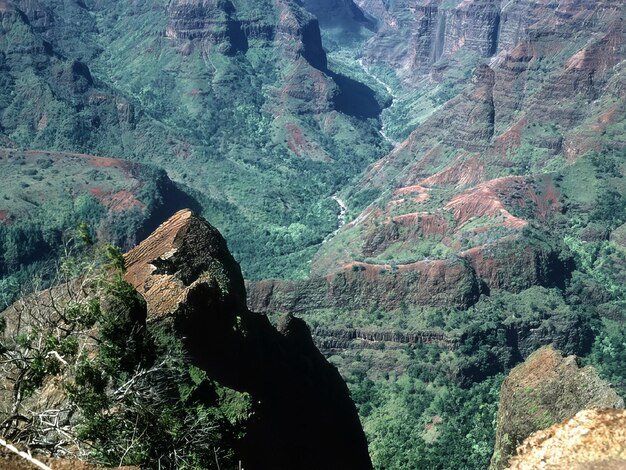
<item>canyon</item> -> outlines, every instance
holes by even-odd
[[[181,410],[203,425],[193,429],[212,449],[183,434],[204,466],[212,469],[216,460],[258,468],[500,468],[548,456],[548,445],[585,449],[568,432],[589,428],[614,451],[622,441],[605,438],[621,421],[620,412],[594,408],[622,408],[625,391],[623,334],[626,270],[626,106],[624,3],[617,0],[397,0],[304,0],[191,0],[122,2],[41,0],[0,0],[0,170],[6,181],[0,192],[0,309],[25,302],[24,292],[53,292],[67,271],[77,278],[95,268],[126,270],[116,289],[133,300],[119,315],[135,325],[107,340],[136,370],[110,370],[106,348],[93,356],[110,383],[122,387],[132,374],[156,368],[166,388],[179,379],[183,385],[152,409],[154,395],[142,395],[154,421],[171,414],[173,435],[187,427],[177,413]],[[79,454],[103,464],[153,465],[164,437],[146,426],[138,452],[119,452],[124,426],[105,439],[94,425],[88,439],[107,451]],[[75,381],[74,369],[51,359],[64,340],[44,359],[43,388],[59,380]],[[23,344],[11,335],[11,314],[2,314],[0,354],[14,354]],[[115,311],[118,303],[94,287],[102,311]],[[144,347],[143,332],[155,344],[133,359],[119,352]],[[32,413],[20,423],[9,420],[4,429],[31,425],[39,415]],[[123,261],[101,261],[117,252],[107,242],[126,250]],[[130,405],[116,403],[139,423],[145,418]],[[111,424],[105,407],[85,414]],[[85,422],[69,419],[64,432],[81,429]],[[110,399],[112,385],[98,391]],[[79,296],[79,310],[91,304]],[[107,333],[107,315],[98,319]],[[163,372],[155,356],[169,365]],[[122,347],[114,339],[129,336]]]

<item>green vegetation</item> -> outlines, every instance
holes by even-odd
[[[463,389],[456,386],[437,386],[414,377],[414,371],[409,371],[401,377],[384,381],[378,385],[368,382],[352,389],[357,404],[368,403],[375,411],[365,416],[365,428],[370,438],[370,448],[375,468],[486,468],[492,453],[499,389],[503,376],[496,376],[468,389]]]
[[[8,315],[15,326],[14,314],[19,316],[22,329],[5,334],[1,345],[3,376],[11,378],[12,414],[2,414],[3,436],[36,446],[38,441],[105,465],[133,465],[174,469],[217,468],[222,465],[235,467],[237,443],[253,413],[251,399],[246,395],[226,388],[210,380],[203,371],[191,365],[180,342],[168,326],[146,324],[145,302],[134,289],[123,280],[123,261],[119,250],[109,245],[89,247],[90,235],[81,227],[82,237],[76,237],[75,248],[86,254],[64,258],[59,279],[67,282],[27,300]],[[58,409],[45,409],[51,405],[37,399],[43,388],[55,392]],[[57,420],[51,428],[37,417],[44,415]]]
[[[535,286],[517,293],[493,291],[469,309],[403,308],[389,313],[379,309],[345,312],[309,312],[305,318],[314,326],[342,328],[342,324],[372,331],[438,331],[458,340],[458,346],[451,351],[435,346],[404,345],[400,350],[379,345],[375,350],[352,350],[331,357],[347,379],[361,414],[376,468],[486,468],[491,452],[498,387],[504,373],[543,344],[552,344],[563,353],[581,355],[624,396],[626,379],[624,372],[624,321],[626,257],[623,232],[625,221],[624,153],[607,150],[580,158],[575,164],[561,168],[552,176],[560,191],[564,212],[543,223],[552,230],[550,235],[538,227],[526,228],[524,238],[500,253],[505,259],[514,260],[526,243],[557,251],[573,270],[562,285],[549,288]],[[516,281],[519,267],[511,261],[509,274],[503,267],[502,276]],[[530,217],[532,211],[525,207],[514,215]],[[465,227],[468,232],[473,225],[482,226],[485,221],[475,220]],[[550,416],[536,417],[550,425]]]
[[[0,311],[21,293],[77,279],[89,278],[43,320],[26,309],[25,331],[12,332],[1,318],[3,366],[17,393],[6,398],[23,413],[0,424],[3,433],[47,448],[82,443],[79,453],[103,464],[159,465],[164,468],[235,467],[238,441],[255,411],[249,397],[216,384],[189,363],[178,340],[167,327],[146,324],[144,303],[122,279],[119,251],[92,246],[103,239],[128,249],[181,203],[197,210],[224,233],[247,278],[307,278],[310,269],[321,275],[354,260],[385,264],[394,272],[397,265],[425,259],[452,259],[468,248],[485,247],[485,270],[503,292],[481,280],[481,300],[465,309],[403,306],[391,312],[378,307],[302,312],[310,326],[409,335],[426,331],[445,337],[437,343],[365,341],[332,357],[348,383],[362,418],[376,468],[486,468],[491,453],[499,386],[506,372],[538,347],[550,342],[563,352],[580,354],[626,396],[624,312],[626,299],[626,160],[619,65],[594,76],[594,83],[567,84],[562,75],[571,56],[591,43],[591,33],[563,41],[563,34],[532,32],[532,56],[507,65],[494,93],[495,114],[481,115],[470,81],[475,66],[488,60],[464,47],[434,63],[423,83],[402,82],[393,67],[359,60],[373,32],[361,23],[348,30],[331,23],[322,33],[329,54],[328,69],[314,29],[306,30],[312,17],[294,2],[247,1],[210,2],[207,25],[197,20],[203,11],[191,11],[199,38],[186,38],[185,12],[176,17],[169,1],[75,2],[41,0],[51,21],[29,25],[22,15],[0,12],[0,144],[12,150],[0,150]],[[479,213],[460,227],[447,203],[479,182],[507,175],[523,176],[534,193],[495,187],[458,210]],[[36,396],[62,379],[62,427],[45,436],[36,425]],[[401,199],[394,191],[472,159],[478,163],[428,188],[427,198]],[[348,202],[348,222],[370,205],[382,217],[348,228],[323,245],[326,236],[337,228],[337,192]],[[401,2],[384,2],[397,22],[399,37],[413,36],[414,12]],[[432,232],[386,222],[396,216],[426,213],[439,218]],[[414,138],[361,180],[356,177],[392,149],[379,130],[390,140],[403,140],[415,130]],[[494,142],[474,142],[474,127],[484,131],[482,120],[494,120]],[[529,224],[524,229],[509,226],[500,205]],[[396,37],[375,37],[396,61]],[[123,164],[67,153],[71,151],[124,159]],[[553,83],[570,87],[571,97],[550,91]],[[555,202],[540,199],[553,182]],[[67,229],[81,224],[79,233],[66,237]],[[455,8],[459,2],[445,0],[440,8]],[[508,73],[515,74],[515,87],[508,89]],[[90,292],[89,301],[78,294],[83,287]]]
[[[584,354],[588,352],[597,315],[586,305],[571,305],[561,290],[534,287],[517,294],[499,292],[493,293],[468,310],[432,308],[412,309],[405,307],[393,312],[385,312],[375,309],[359,312],[309,312],[304,318],[313,326],[342,328],[348,317],[349,327],[364,328],[370,331],[403,331],[407,333],[423,331],[444,331],[450,339],[456,338],[457,346],[450,350],[437,345],[396,345],[388,350],[383,343],[372,349],[349,349],[330,358],[346,378],[370,443],[370,451],[376,468],[396,469],[409,468],[486,468],[492,453],[500,385],[507,371],[543,344],[551,343],[566,354]],[[590,357],[605,360],[610,356],[611,369],[605,372],[619,375],[623,349],[618,344],[618,330],[614,329],[612,335],[604,337]]]
[[[0,170],[5,179],[0,191],[0,309],[6,307],[18,293],[28,291],[31,278],[38,277],[45,284],[50,281],[57,259],[64,255],[71,241],[65,235],[81,222],[91,227],[90,237],[108,241],[128,249],[155,226],[163,212],[172,211],[186,203],[185,199],[162,170],[123,162],[78,155],[36,151],[0,150]]]
[[[5,85],[0,90],[0,131],[14,146],[105,155],[157,165],[198,201],[203,215],[225,234],[247,277],[306,277],[308,262],[325,236],[336,228],[337,205],[329,198],[387,149],[378,133],[377,104],[370,90],[346,77],[329,71],[325,76],[304,60],[295,61],[281,49],[294,47],[291,43],[280,45],[262,38],[250,38],[246,48],[237,46],[230,37],[209,48],[201,41],[171,40],[162,37],[168,25],[167,2],[144,1],[93,6],[92,11],[51,0],[44,2],[55,19],[46,35],[52,47],[17,14],[4,24],[8,32],[0,46]],[[278,17],[274,4],[242,1],[234,2],[231,17],[254,24],[253,29],[274,28]],[[300,22],[310,18],[296,4],[287,5]],[[80,24],[80,40],[67,40],[76,24]],[[69,59],[46,54],[46,46]],[[324,56],[307,57],[316,67]],[[368,103],[363,110],[351,104]]]
[[[624,306],[622,303],[621,308],[621,314],[616,312],[618,316],[616,319],[605,318],[599,326],[597,335],[589,358],[590,362],[597,368],[601,375],[613,385],[622,398],[626,398],[626,375],[624,372],[624,366],[626,359],[626,333],[623,328],[624,316]]]

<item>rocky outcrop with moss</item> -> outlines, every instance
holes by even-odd
[[[583,409],[592,408],[624,408],[624,402],[610,386],[610,385],[599,377],[594,367],[590,366],[581,367],[579,359],[575,356],[563,357],[560,352],[549,346],[537,350],[523,363],[513,369],[505,380],[502,386],[498,412],[495,449],[491,462],[491,469],[504,469],[519,444],[533,433],[570,418]]]
[[[242,274],[219,231],[186,209],[177,213],[125,256],[109,245],[88,247],[85,257],[65,259],[59,286],[25,297],[0,314],[0,437],[52,457],[70,456],[106,466],[121,464],[168,468],[216,468],[240,464],[249,469],[317,469],[322,468],[371,469],[365,436],[347,387],[335,367],[329,364],[314,344],[306,323],[287,314],[274,327],[265,316],[248,311]]]
[[[463,260],[426,260],[404,265],[376,264],[354,262],[327,276],[317,276],[301,281],[266,280],[248,283],[248,303],[252,311],[261,312],[297,312],[328,308],[351,308],[355,309],[376,306],[390,310],[398,308],[403,302],[417,305],[440,306],[459,306],[464,307],[474,304],[480,296],[480,284],[469,264]]]

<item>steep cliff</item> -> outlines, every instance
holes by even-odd
[[[484,0],[459,2],[455,5],[442,1],[400,1],[382,8],[375,2],[360,2],[361,8],[381,20],[381,26],[378,32],[368,43],[365,50],[365,58],[369,63],[390,66],[398,71],[398,76],[408,83],[421,75],[429,73],[437,62],[455,55],[461,51],[466,51],[486,57],[495,54],[498,49],[500,33],[506,22],[502,23],[501,1],[497,0]]]
[[[351,221],[319,250],[312,263],[312,273],[325,275],[353,262],[405,265],[425,258],[443,260],[457,255],[468,260],[477,277],[490,289],[522,290],[533,285],[564,286],[575,267],[555,232],[565,230],[564,221],[573,211],[587,218],[591,206],[580,202],[574,181],[562,185],[563,178],[571,178],[576,170],[571,167],[581,156],[600,153],[619,159],[625,144],[621,127],[626,117],[624,105],[624,35],[622,5],[609,2],[573,2],[559,6],[542,2],[508,2],[500,26],[505,42],[491,61],[469,57],[433,70],[430,79],[419,81],[418,104],[427,105],[422,96],[431,85],[439,89],[446,101],[432,105],[406,139],[398,143],[389,154],[368,168],[360,179],[342,194],[349,206],[358,206]],[[453,9],[455,17],[464,18],[472,11],[489,23],[492,8],[500,8],[499,2],[464,2]],[[398,111],[389,111],[386,119],[397,119],[409,99],[400,92]],[[439,2],[424,2],[408,8],[440,10]],[[510,30],[522,16],[533,24],[514,33]],[[614,191],[621,191],[619,182],[599,182],[596,187],[616,184]],[[403,69],[385,58],[385,64],[400,73]],[[461,28],[469,35],[476,34],[472,26],[467,24]],[[617,165],[614,175],[623,175],[623,166]],[[467,66],[472,70],[470,75],[461,75]],[[401,28],[390,20],[388,28]],[[468,48],[479,47],[468,39]],[[449,66],[456,78],[444,71]],[[385,51],[396,51],[386,43]],[[523,16],[516,8],[528,10]]]
[[[244,2],[197,0],[191,1],[182,0],[170,3],[168,9],[168,25],[165,32],[166,37],[179,43],[185,55],[191,53],[190,47],[197,45],[207,52],[215,46],[222,52],[229,55],[246,52],[249,46],[249,41],[270,41],[281,47],[292,60],[303,57],[313,66],[322,70],[326,69],[326,56],[322,46],[317,20],[301,11],[297,6],[288,2],[275,2],[276,12],[267,12],[265,17],[253,16],[249,19],[245,13],[238,13],[238,9],[251,8]],[[271,22],[274,16],[278,19],[276,23]]]
[[[207,42],[205,47],[219,45],[225,54],[234,54],[238,52],[245,52],[248,46],[247,38],[242,28],[242,23],[232,16],[235,10],[231,2],[199,1],[178,1],[170,3],[168,8],[169,22],[165,33],[168,38],[181,41],[191,41],[200,39]]]
[[[281,318],[276,330],[264,316],[252,313],[246,307],[245,288],[239,267],[228,251],[224,240],[216,229],[187,211],[181,211],[158,228],[151,236],[124,256],[127,268],[126,279],[145,297],[148,308],[148,322],[170,323],[181,337],[194,362],[212,378],[234,389],[248,392],[258,404],[259,419],[252,425],[245,439],[246,468],[371,468],[365,438],[346,386],[335,368],[327,362],[313,344],[309,330],[304,322],[289,315]]]
[[[371,469],[365,437],[348,389],[335,367],[328,363],[314,344],[305,322],[285,314],[274,328],[265,316],[248,311],[242,274],[219,231],[187,210],[179,211],[121,259],[109,245],[93,251],[94,259],[67,259],[81,266],[79,277],[19,300],[0,314],[0,354],[3,359],[0,380],[0,416],[3,438],[41,451],[41,455],[74,457],[109,465],[120,463],[176,469],[191,461],[205,469],[239,461],[248,469],[332,468]],[[107,260],[99,271],[100,254]],[[124,262],[127,271],[119,270]]]
[[[522,364],[512,370],[502,385],[498,412],[495,449],[491,463],[492,470],[505,468],[516,448],[531,434],[573,416],[580,411],[587,408],[624,408],[624,402],[611,388],[609,384],[601,379],[593,367],[580,367],[575,356],[564,357],[557,351],[550,347],[545,347],[535,352]]]
[[[288,281],[272,280],[252,282],[248,285],[248,304],[254,312],[295,312],[327,308],[366,308],[376,306],[388,310],[397,309],[403,303],[432,306],[469,306],[476,302],[480,293],[480,287],[471,268],[461,260],[452,261],[423,261],[404,265],[372,264],[357,262],[346,265],[339,270],[324,277],[315,276],[303,281]]]
[[[51,265],[64,249],[69,233],[81,222],[89,225],[89,233],[92,238],[110,242],[127,249],[149,234],[164,219],[184,207],[198,207],[198,203],[171,181],[164,172],[144,165],[117,159],[84,154],[46,151],[27,151],[16,149],[0,148],[0,170],[6,182],[0,189],[0,276],[12,276],[17,284],[27,282],[30,277],[26,272],[36,266]],[[1,309],[17,292],[17,287],[7,283],[2,289]],[[13,240],[22,240],[19,248]]]
[[[365,58],[369,63],[392,67],[406,84],[414,82],[417,77],[433,72],[435,65],[465,54],[475,54],[480,57],[490,57],[507,53],[520,44],[534,30],[548,25],[566,30],[572,22],[582,22],[586,16],[599,12],[607,18],[621,6],[613,0],[598,2],[552,2],[528,0],[512,2],[497,0],[475,0],[451,2],[442,0],[405,0],[388,4],[381,2],[363,0],[358,3],[364,11],[379,19],[381,26],[378,32],[368,43],[365,50]]]

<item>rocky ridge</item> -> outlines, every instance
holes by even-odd
[[[230,232],[239,257],[253,274],[267,266],[256,247],[269,247],[275,231],[266,232],[255,222],[256,214],[265,213],[270,224],[286,228],[304,213],[312,212],[306,226],[306,239],[315,237],[319,227],[330,227],[333,215],[329,207],[315,213],[313,201],[321,200],[346,172],[357,172],[380,153],[375,120],[354,119],[362,103],[367,103],[367,116],[375,118],[380,110],[372,91],[363,85],[329,70],[317,19],[297,3],[284,1],[177,1],[154,4],[150,2],[66,2],[58,0],[6,0],[4,4],[0,50],[3,85],[0,94],[0,142],[4,146],[98,154],[159,166],[175,181],[185,186]],[[323,180],[293,178],[281,189],[287,209],[262,202],[276,197],[273,189],[287,174],[303,175],[316,167]],[[302,247],[296,246],[286,262],[272,265],[276,272],[293,270]],[[259,192],[253,199],[243,196],[243,187]],[[241,164],[249,168],[244,172],[232,171]],[[316,197],[301,198],[303,189]],[[237,179],[226,184],[225,174]]]
[[[52,253],[56,253],[63,242],[64,232],[74,228],[81,221],[88,222],[95,235],[101,240],[111,242],[127,250],[148,234],[164,219],[183,207],[196,207],[197,203],[170,180],[165,173],[140,164],[112,158],[76,153],[0,148],[0,170],[8,181],[0,190],[0,227],[30,240],[27,246],[17,252],[11,252],[9,244],[0,246],[0,273],[5,274],[20,265],[27,265],[48,260]],[[37,230],[32,226],[45,218],[48,222],[46,230]],[[47,210],[52,210],[60,216],[50,219]]]
[[[498,411],[495,449],[491,462],[490,469],[504,469],[516,448],[529,436],[535,432],[572,417],[582,410],[590,408],[624,408],[624,402],[608,384],[600,378],[592,366],[581,367],[576,356],[563,357],[560,353],[551,347],[544,347],[531,354],[529,358],[510,372],[502,386]]]
[[[126,281],[134,288],[128,302],[123,303],[98,289],[99,284],[88,277],[76,279],[20,300],[0,315],[3,326],[0,336],[1,345],[13,354],[20,354],[14,343],[37,328],[59,328],[69,321],[65,307],[80,309],[81,305],[99,305],[105,313],[117,305],[130,320],[133,333],[119,333],[127,347],[147,330],[173,335],[181,341],[187,367],[196,366],[212,382],[250,397],[251,408],[242,435],[236,439],[236,454],[246,468],[265,469],[372,468],[366,441],[357,412],[346,385],[335,367],[328,363],[316,347],[306,323],[290,315],[283,316],[274,328],[266,316],[250,312],[246,306],[245,288],[240,268],[228,250],[225,240],[216,229],[186,209],[175,214],[124,256]],[[18,372],[6,364],[7,376],[0,380],[0,418],[11,430],[10,438],[18,442],[24,427],[32,443],[54,449],[57,444],[67,453],[85,457],[77,428],[82,422],[68,393],[77,369],[69,353],[64,357],[55,352],[58,362],[51,375],[44,375],[38,393],[15,399],[11,377]],[[81,350],[98,356],[98,324],[91,324],[76,340]],[[47,413],[58,413],[58,424],[40,434],[37,418]],[[208,386],[195,391],[210,402],[215,391]],[[119,402],[122,414],[127,403]],[[143,369],[134,378],[146,375]],[[17,403],[19,414],[13,411]]]
[[[569,209],[586,209],[567,200],[576,196],[560,187],[559,176],[545,171],[563,161],[570,163],[589,152],[619,152],[626,146],[618,129],[626,117],[624,105],[624,33],[621,6],[612,1],[588,3],[578,2],[552,6],[542,2],[507,2],[506,11],[510,22],[514,9],[524,7],[531,13],[523,21],[534,21],[533,26],[523,26],[516,32],[502,35],[506,43],[490,63],[479,63],[463,90],[436,110],[388,155],[371,166],[345,198],[350,205],[352,193],[357,201],[365,192],[381,195],[320,249],[312,263],[312,273],[325,276],[358,262],[405,265],[425,258],[443,261],[455,255],[468,260],[479,282],[487,289],[519,291],[534,285],[559,286],[568,280],[573,264],[559,254],[561,249],[545,228],[557,225],[562,214]],[[464,2],[457,6],[460,16],[479,11],[486,19],[499,2]],[[418,8],[438,8],[438,2],[426,2]]]
[[[364,435],[346,386],[335,368],[331,366],[314,346],[309,330],[304,322],[289,315],[282,318],[276,330],[264,316],[250,312],[246,307],[245,287],[239,267],[228,251],[224,240],[217,230],[188,211],[180,211],[167,221],[142,243],[125,255],[127,268],[126,279],[145,297],[148,308],[148,322],[169,322],[181,336],[194,362],[211,377],[229,387],[249,393],[258,403],[260,417],[246,437],[249,468],[320,468],[330,465],[334,468],[371,468]]]
[[[299,281],[265,280],[248,283],[248,304],[251,310],[258,312],[298,312],[332,307],[351,308],[366,308],[375,304],[390,310],[398,308],[403,301],[413,304],[432,306],[453,305],[464,306],[472,305],[478,299],[480,287],[471,268],[462,261],[423,261],[405,265],[376,264],[357,262],[349,264],[326,276],[312,276],[309,280]]]
[[[393,67],[400,78],[408,85],[419,77],[433,72],[438,64],[454,58],[460,54],[475,54],[480,57],[501,57],[515,48],[537,29],[548,27],[567,29],[567,23],[583,24],[592,15],[599,12],[606,20],[620,8],[619,2],[608,0],[593,3],[568,1],[559,3],[529,0],[511,2],[503,0],[475,0],[451,2],[436,0],[401,1],[389,6],[382,2],[362,0],[358,4],[363,10],[379,20],[380,27],[377,33],[368,43],[365,50],[365,58],[370,63]]]
[[[262,18],[251,19],[239,17],[237,5],[229,1],[195,0],[180,0],[171,3],[168,8],[169,23],[164,34],[167,38],[180,44],[184,53],[190,54],[189,47],[197,44],[207,52],[212,47],[217,47],[227,55],[246,52],[249,46],[249,41],[266,41],[282,48],[290,59],[295,60],[299,57],[303,57],[313,66],[322,70],[326,70],[326,56],[322,46],[318,23],[315,18],[307,14],[289,2],[277,2],[273,5],[276,9],[277,24],[268,23]]]

